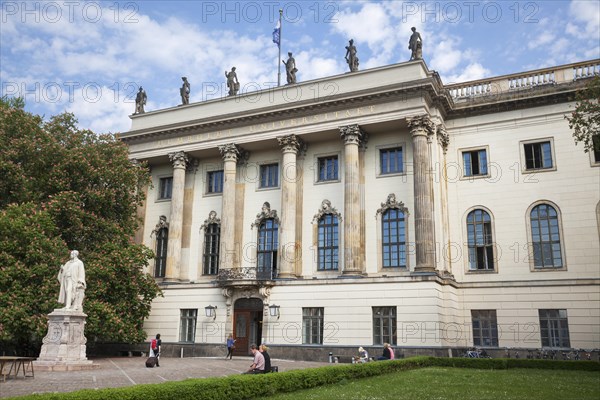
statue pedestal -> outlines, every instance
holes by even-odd
[[[90,369],[95,367],[91,360],[87,360],[86,353],[86,344],[87,340],[84,335],[84,329],[87,315],[81,311],[66,309],[55,309],[52,313],[48,314],[48,333],[44,338],[39,358],[34,363],[34,367],[39,370],[60,371]]]

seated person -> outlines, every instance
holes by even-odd
[[[378,357],[378,360],[388,360],[392,359],[391,350],[389,343],[384,343],[383,352],[382,356]]]
[[[264,373],[270,373],[271,371],[271,363],[270,356],[267,351],[268,349],[267,345],[261,344],[259,348],[259,350],[262,354],[264,358]]]
[[[363,347],[359,347],[358,351],[359,353],[358,357],[354,357],[354,362],[357,363],[365,363],[369,361],[369,357],[368,353]]]
[[[244,372],[244,374],[255,374],[264,373],[265,367],[265,360],[261,352],[257,349],[256,345],[252,344],[251,346],[251,350],[254,357],[253,363],[248,371]]]

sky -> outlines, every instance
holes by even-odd
[[[408,40],[415,26],[423,39],[423,58],[429,69],[439,72],[443,82],[447,84],[600,58],[600,2],[596,0],[487,1],[282,1],[11,1],[0,0],[0,96],[24,97],[27,110],[46,118],[66,111],[75,113],[81,127],[100,133],[129,131],[131,124],[130,116],[135,110],[135,95],[141,85],[148,95],[147,112],[181,104],[179,89],[184,75],[191,84],[190,104],[227,95],[225,72],[235,65],[242,93],[276,87],[279,63],[278,47],[271,39],[282,8],[281,54],[284,60],[291,51],[296,61],[298,82],[346,73],[349,69],[344,59],[348,39],[353,39],[358,52],[360,70],[409,61]],[[285,69],[281,63],[282,83],[285,83]]]

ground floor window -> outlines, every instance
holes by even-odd
[[[481,346],[498,347],[498,335],[496,310],[471,310],[473,334],[473,346]]]
[[[570,348],[569,329],[567,315],[567,311],[563,309],[540,309],[539,312],[540,326],[540,330],[542,347],[553,347]]]
[[[395,345],[397,342],[397,336],[396,307],[373,307],[373,345],[382,345],[386,343]]]
[[[181,309],[180,324],[180,342],[189,342],[193,343],[195,340],[196,329],[197,313],[197,309]]]
[[[323,344],[323,321],[324,309],[319,307],[315,308],[303,308],[303,344]]]

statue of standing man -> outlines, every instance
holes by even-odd
[[[228,95],[231,96],[236,95],[239,89],[240,85],[235,71],[237,67],[232,67],[231,71],[229,73],[225,70],[225,75],[227,79],[227,86],[229,89]]]
[[[190,88],[190,84],[187,79],[187,77],[182,77],[183,83],[181,89],[180,87],[180,92],[182,103],[182,105],[186,105],[189,104]]]
[[[359,70],[358,69],[359,61],[357,55],[357,50],[353,43],[354,43],[353,39],[349,39],[349,45],[345,47],[347,50],[345,58],[349,66],[351,72],[355,72]]]
[[[137,93],[135,101],[136,105],[135,113],[133,114],[140,114],[145,112],[144,107],[145,106],[147,101],[147,97],[146,93],[142,87],[140,86],[138,93]]]
[[[412,27],[411,30],[413,32],[410,38],[408,48],[412,51],[410,60],[417,60],[422,59],[422,39],[420,33],[416,31],[416,27]]]
[[[86,285],[84,264],[78,257],[79,253],[76,249],[70,252],[70,260],[61,267],[58,276],[58,280],[60,283],[60,292],[58,301],[66,306],[62,310],[71,310],[82,311],[82,305],[85,294]]]
[[[290,84],[295,84],[296,82],[296,74],[297,70],[294,57],[292,56],[292,52],[288,52],[288,57],[287,61],[282,60],[282,63],[284,63],[286,68],[287,83]]]

